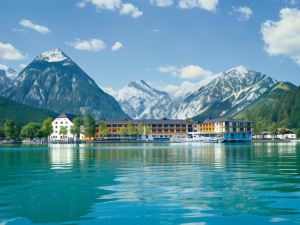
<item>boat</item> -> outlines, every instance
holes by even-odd
[[[186,137],[186,142],[198,142],[215,143],[221,143],[225,141],[225,140],[222,136],[216,135],[204,135],[198,132],[189,132],[188,135],[187,139]]]

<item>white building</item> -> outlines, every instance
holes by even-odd
[[[50,135],[49,140],[51,142],[63,142],[74,141],[75,137],[74,136],[71,132],[71,128],[73,124],[73,120],[75,117],[75,116],[71,114],[63,113],[55,119],[53,120],[52,125],[53,129],[53,133]],[[61,127],[65,127],[67,131],[67,132],[65,135],[60,132],[63,128]]]
[[[277,135],[277,138],[282,139],[295,139],[297,138],[295,133],[294,132],[290,130],[285,128],[281,128],[280,130],[279,128],[279,131]]]
[[[274,137],[274,133],[273,135],[272,132],[264,131],[263,132],[259,133],[261,134],[253,135],[253,139],[260,139],[269,140],[274,139],[275,135]]]
[[[253,139],[263,139],[267,140],[276,139],[283,139],[281,140],[291,139],[289,140],[297,139],[297,138],[296,134],[292,131],[286,128],[281,128],[277,130],[279,131],[274,134],[271,132],[269,132],[265,131],[257,135],[255,135],[254,134]]]

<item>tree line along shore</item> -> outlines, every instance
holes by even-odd
[[[48,142],[48,138],[53,132],[53,128],[52,124],[53,118],[49,117],[41,122],[30,122],[23,126],[20,126],[15,120],[10,120],[2,121],[0,125],[0,140],[5,141],[10,141],[15,142],[27,140],[33,141],[34,140],[46,143]],[[74,137],[79,137],[83,125],[84,129],[85,135],[92,137],[95,133],[95,120],[89,112],[84,119],[81,112],[74,119],[73,124],[70,130]],[[66,127],[61,127],[60,131],[59,131],[61,135],[66,135],[68,131]]]

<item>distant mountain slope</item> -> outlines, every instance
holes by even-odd
[[[285,94],[285,93],[296,89],[297,87],[297,86],[289,82],[279,82],[279,83],[267,92],[266,95],[262,96],[262,98],[268,97],[266,98],[277,98],[281,96],[279,95]]]
[[[167,104],[172,100],[168,93],[158,90],[150,86],[149,84],[142,80],[137,80],[139,81],[134,81],[130,82],[127,86],[120,90],[115,96],[122,108],[127,114],[133,118],[138,119],[142,119],[160,117],[156,113],[157,109],[159,112],[161,106],[163,111],[163,105]]]
[[[270,129],[273,124],[279,127],[300,128],[300,88],[288,82],[280,82],[273,88],[260,98],[253,104],[240,113],[236,117],[238,118],[255,121],[259,124],[266,129]]]
[[[13,81],[17,75],[16,71],[4,65],[0,64],[0,95],[2,94],[12,85]]]
[[[223,72],[222,75],[211,82],[207,85],[202,87],[196,92],[185,99],[183,104],[179,110],[183,112],[185,116],[190,117],[196,112],[198,112],[197,118],[204,120],[208,113],[211,117],[226,116],[231,116],[236,114],[251,104],[262,95],[275,85],[278,81],[262,73],[247,69],[241,66]]]
[[[58,113],[66,112],[76,114],[80,111],[84,113],[89,112],[97,119],[104,118],[110,119],[123,118],[128,118],[128,116],[124,113],[116,100],[99,88],[95,81],[91,78],[75,63],[62,51],[58,49],[54,49],[43,53],[40,55],[21,72],[15,80],[12,86],[5,92],[5,96],[15,100],[32,106],[49,109]]]
[[[12,100],[4,97],[0,97],[0,122],[6,120],[12,120],[16,121],[19,125],[24,125],[29,122],[41,122],[45,119],[49,117],[55,118],[58,114],[55,113],[51,111],[34,107],[29,106]]]
[[[136,82],[132,82],[126,87],[122,89],[115,95],[123,109],[126,112],[134,118],[152,118],[157,119],[164,118],[173,118],[184,119],[194,117],[200,120],[208,117],[231,116],[235,115],[250,105],[277,84],[276,80],[264,74],[239,66],[231,69],[223,73],[217,74],[206,82],[203,82],[196,91],[194,89],[188,90],[177,90],[175,96],[155,89],[144,81]]]

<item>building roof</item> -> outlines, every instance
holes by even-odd
[[[296,134],[292,131],[287,129],[288,130],[281,130],[277,133],[280,134]]]
[[[73,120],[76,116],[77,115],[67,113],[63,113],[56,118],[66,118],[70,120],[70,121],[74,121]]]
[[[192,122],[189,122],[185,120],[176,120],[162,119],[158,120],[152,119],[144,119],[140,120],[107,120],[97,121],[96,125],[97,124],[99,124],[101,122],[105,122],[107,124],[128,124],[128,122],[131,122],[135,124],[150,124],[148,125],[155,124],[192,124]]]

